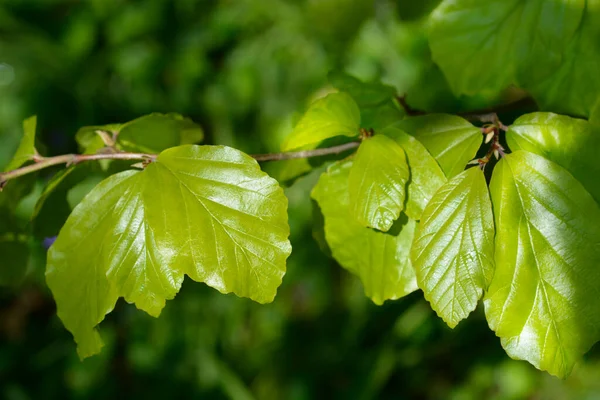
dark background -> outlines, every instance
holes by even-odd
[[[168,304],[158,320],[121,301],[100,327],[106,346],[101,354],[80,363],[72,338],[56,316],[54,302],[43,281],[44,251],[40,241],[19,284],[0,289],[0,399],[156,398],[308,399],[317,398],[364,399],[600,399],[600,350],[592,350],[564,382],[507,357],[485,321],[481,308],[452,331],[435,315],[419,292],[377,308],[364,295],[360,282],[324,254],[313,237],[313,207],[308,195],[318,176],[319,169],[285,190],[290,202],[293,253],[288,263],[288,272],[274,304],[262,305],[221,293],[187,279],[180,294]],[[1,0],[0,5],[0,168],[7,163],[20,138],[22,119],[37,113],[39,148],[47,155],[77,151],[74,135],[79,127],[127,121],[151,112],[179,112],[199,123],[205,130],[206,142],[230,145],[249,153],[277,151],[296,117],[317,94],[328,89],[327,72],[340,69],[366,80],[382,80],[406,94],[410,105],[421,110],[453,112],[483,108],[519,94],[509,92],[502,98],[455,98],[430,57],[423,19],[437,1],[331,0],[86,0]],[[31,212],[34,198],[50,175],[42,175],[32,196],[19,210],[24,220]]]

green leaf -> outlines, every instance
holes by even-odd
[[[562,62],[558,68],[547,67],[549,72],[545,79],[527,81],[525,77],[522,81],[522,85],[532,93],[542,109],[551,110],[562,113],[586,117],[590,116],[600,92],[600,43],[600,2],[596,0],[587,0],[584,6],[583,1],[576,1],[571,4],[566,4],[568,14],[584,12],[578,20],[578,28],[574,35],[568,38],[569,42],[562,55]],[[553,47],[555,43],[549,42]]]
[[[586,2],[582,0],[569,1],[517,0],[445,0],[430,16],[430,45],[434,61],[440,66],[456,94],[476,95],[485,91],[498,92],[517,82],[527,84],[547,79],[565,58],[564,51],[577,34]]]
[[[20,167],[28,161],[32,160],[37,153],[35,146],[35,141],[37,118],[35,115],[23,121],[23,129],[24,133],[18,148],[13,158],[6,167],[4,171],[8,171],[16,169]]]
[[[504,157],[495,168],[490,187],[495,217],[496,234],[495,273],[484,301],[487,319],[491,328],[501,339],[502,345],[512,358],[527,360],[538,368],[563,378],[569,374],[575,362],[599,339],[600,331],[600,241],[600,209],[594,200],[579,182],[562,167],[538,155],[523,151],[518,151]]]
[[[415,275],[408,256],[416,225],[414,221],[402,216],[392,229],[395,234],[380,232],[364,227],[354,220],[349,208],[348,180],[353,161],[349,159],[336,163],[329,167],[327,172],[322,174],[312,193],[312,197],[318,202],[325,219],[325,236],[333,256],[340,265],[361,279],[367,296],[376,304],[381,304],[386,300],[397,299],[417,290]]]
[[[398,128],[390,127],[385,129],[382,133],[395,140],[404,149],[410,169],[410,180],[407,187],[407,198],[404,212],[412,219],[419,220],[424,209],[431,198],[437,191],[447,180],[443,172],[436,161],[422,144],[416,139]]]
[[[465,168],[469,161],[473,160],[481,146],[483,138],[480,129],[461,117],[445,114],[432,114],[422,116],[412,117],[401,121],[394,125],[418,139],[438,162],[449,179],[461,173]]]
[[[291,134],[284,143],[282,147],[283,151],[288,151],[325,140],[337,136],[347,136],[351,137],[358,136],[360,127],[360,112],[357,105],[350,95],[340,92],[336,93],[332,93],[314,102],[297,124]]]
[[[333,86],[341,91],[349,94],[360,108],[381,105],[396,95],[396,88],[376,82],[372,83],[366,83],[348,74],[338,71],[333,71],[328,75],[328,79]]]
[[[221,146],[197,146],[187,145],[166,150],[143,171],[127,171],[111,176],[95,187],[74,210],[49,252],[46,278],[57,303],[59,316],[75,338],[81,358],[93,355],[101,349],[102,342],[95,328],[112,309],[119,296],[154,316],[158,316],[166,301],[173,298],[179,289],[185,274],[224,293],[233,293],[263,303],[272,301],[284,275],[286,259],[291,251],[286,211],[287,200],[277,182],[262,172],[254,159],[236,150]]]
[[[410,176],[405,154],[402,148],[391,139],[383,135],[377,135],[362,142],[355,157],[354,162],[349,174],[349,208],[355,220],[364,226],[378,229],[385,232],[389,230],[404,208],[405,194],[405,188]]]
[[[479,300],[491,281],[494,270],[494,229],[492,207],[484,174],[479,168],[471,168],[456,176],[438,190],[425,209],[415,239],[411,252],[412,261],[416,272],[417,281],[425,296],[439,316],[452,328],[469,315],[476,307]]]
[[[515,151],[520,149],[535,153],[553,161],[569,171],[575,178],[579,180],[592,196],[600,203],[600,186],[597,179],[600,175],[600,165],[597,161],[597,152],[600,147],[600,129],[594,129],[592,125],[586,121],[556,114],[539,112],[525,115],[516,120],[507,133],[507,141],[511,150]]]
[[[137,151],[154,154],[176,146],[188,144],[195,144],[201,142],[203,138],[203,130],[189,119],[185,118],[178,114],[164,114],[154,113],[139,118],[127,123],[122,126],[118,135],[118,143],[124,149],[130,151]]]
[[[122,124],[108,124],[110,125],[98,126],[89,126],[80,128],[76,134],[75,138],[79,146],[80,151],[85,154],[95,154],[106,145],[99,132],[102,132],[111,139],[114,137],[116,138],[121,128]]]

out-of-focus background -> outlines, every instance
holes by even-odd
[[[287,188],[293,249],[284,282],[273,304],[259,305],[187,280],[177,298],[169,303],[158,320],[122,302],[100,327],[107,344],[101,355],[79,362],[73,340],[56,316],[54,302],[44,283],[44,246],[41,240],[31,243],[35,251],[17,285],[0,288],[0,398],[12,400],[39,399],[152,398],[310,399],[317,398],[366,399],[600,399],[600,349],[597,345],[563,382],[524,363],[508,359],[479,309],[452,331],[433,313],[420,292],[378,307],[365,297],[360,282],[323,253],[313,235],[315,213],[308,195],[318,176],[318,170]],[[80,126],[125,122],[152,112],[177,112],[192,118],[204,128],[207,143],[230,145],[249,153],[276,151],[299,113],[317,96],[328,89],[327,75],[330,70],[342,70],[366,81],[380,80],[397,88],[415,109],[450,112],[482,108],[503,100],[489,97],[455,98],[430,56],[423,19],[436,5],[436,0],[86,0],[1,0],[0,5],[0,169],[7,163],[19,141],[22,119],[37,113],[39,145],[47,155],[77,151],[74,135]],[[35,193],[20,205],[17,215],[25,221],[32,211]],[[0,253],[0,268],[12,261]]]

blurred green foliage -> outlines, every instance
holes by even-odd
[[[54,303],[44,283],[43,235],[31,242],[13,241],[34,250],[20,286],[0,291],[0,398],[19,400],[43,398],[221,398],[244,399],[380,398],[465,399],[591,399],[600,397],[600,352],[592,350],[567,381],[557,380],[523,362],[509,360],[479,311],[452,331],[435,315],[420,293],[378,307],[365,297],[360,283],[321,251],[322,241],[309,196],[321,170],[317,169],[287,189],[293,249],[284,283],[274,303],[263,306],[186,281],[178,298],[168,303],[160,319],[154,319],[121,302],[100,329],[107,344],[102,354],[80,363],[71,337],[55,315]],[[330,88],[326,77],[331,70],[342,70],[362,79],[392,85],[416,109],[453,112],[486,107],[520,94],[509,92],[500,97],[454,97],[430,54],[422,18],[438,1],[378,0],[86,0],[5,0],[0,3],[0,167],[5,166],[17,145],[23,119],[37,113],[40,145],[49,155],[78,150],[74,135],[80,127],[129,121],[152,112],[179,112],[203,126],[207,142],[231,145],[249,153],[277,151],[298,115],[314,97]],[[12,190],[33,191],[9,219],[22,226],[32,216],[35,199],[41,195],[41,184],[24,181]],[[15,261],[1,249],[0,269]],[[74,205],[65,203],[55,209],[58,219]],[[68,200],[76,203],[77,190]]]

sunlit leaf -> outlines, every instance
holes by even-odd
[[[351,137],[358,136],[360,125],[360,112],[358,107],[352,97],[345,93],[340,92],[336,93],[332,93],[314,102],[309,108],[297,124],[292,132],[281,148],[286,151],[300,148],[307,145],[320,142],[326,139],[341,135]]]
[[[220,146],[181,146],[164,152],[143,171],[126,171],[112,176],[101,183],[75,208],[49,252],[46,278],[58,305],[58,313],[64,324],[74,335],[81,358],[93,355],[101,349],[102,342],[95,328],[113,308],[119,296],[154,316],[158,315],[167,300],[173,298],[179,289],[185,274],[224,293],[230,292],[263,303],[272,301],[284,275],[286,259],[291,251],[286,211],[287,200],[277,182],[260,170],[255,160],[237,150]]]
[[[18,168],[34,157],[37,153],[35,146],[35,141],[37,118],[38,117],[34,116],[27,119],[23,122],[23,136],[15,154],[12,159],[6,167],[4,171],[9,171]]]
[[[466,166],[475,156],[482,143],[482,135],[480,129],[461,117],[445,114],[432,114],[404,119],[394,125],[418,139],[438,162],[449,179],[463,172]]]
[[[417,289],[415,275],[409,259],[409,250],[413,239],[416,223],[402,215],[390,231],[385,233],[364,227],[354,220],[349,208],[348,180],[353,160],[345,160],[334,164],[323,174],[311,195],[318,203],[324,216],[325,236],[333,256],[341,266],[360,278],[365,289],[365,293],[375,304],[382,304],[385,300],[401,298]]]
[[[349,207],[354,219],[364,226],[375,228],[384,231],[388,231],[399,216],[404,207],[406,187],[410,174],[404,151],[395,141],[383,135],[377,135],[362,142],[355,157],[354,162],[349,174]]]
[[[592,197],[576,179],[562,167],[537,155],[522,150],[505,156],[495,168],[490,188],[494,209],[496,232],[495,273],[484,302],[489,325],[501,339],[502,345],[511,357],[528,361],[538,368],[560,377],[567,377],[575,363],[600,337],[600,268],[600,209]]]
[[[592,196],[600,203],[600,187],[599,183],[600,171],[600,164],[597,159],[597,152],[600,147],[600,128],[595,128],[585,120],[549,113],[540,112],[525,115],[518,118],[510,127],[506,137],[510,149],[514,151],[520,149],[535,153],[555,162],[570,172],[575,178],[579,180]]]
[[[391,127],[385,129],[382,133],[396,141],[404,149],[410,169],[410,179],[407,189],[407,198],[404,212],[412,219],[419,220],[426,205],[435,193],[447,180],[443,172],[437,162],[422,144],[417,139],[397,128]]]
[[[492,208],[486,181],[483,172],[478,168],[472,168],[456,176],[438,190],[425,209],[414,242],[411,255],[419,286],[435,311],[450,327],[454,327],[475,309],[478,301],[489,284],[493,275],[494,267],[494,229]]]

